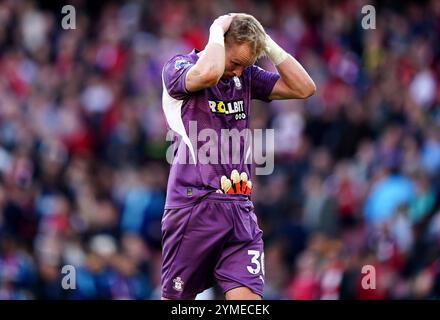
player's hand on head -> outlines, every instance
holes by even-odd
[[[215,19],[210,28],[211,29],[218,26],[222,28],[224,34],[225,33],[227,32],[235,14],[228,14],[226,15],[222,15]]]

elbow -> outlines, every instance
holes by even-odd
[[[310,79],[303,87],[299,95],[299,98],[303,99],[308,98],[315,94],[316,90],[316,86],[313,80]]]
[[[305,86],[304,93],[303,91],[304,97],[302,98],[306,98],[310,97],[315,94],[316,90],[316,86],[313,80],[310,79]]]
[[[206,85],[207,87],[211,87],[217,85],[221,77],[221,75],[219,76],[216,74],[207,74],[203,76],[203,81]]]
[[[305,99],[311,97],[316,91],[316,86],[314,82],[310,77],[308,80],[301,82],[301,84],[294,86],[287,86],[286,84],[285,93],[285,98],[290,99]]]
[[[217,84],[222,76],[222,73],[218,70],[215,68],[210,68],[210,69],[205,71],[201,73],[201,77],[203,82],[207,87],[211,87],[217,85]]]

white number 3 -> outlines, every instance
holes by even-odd
[[[264,252],[261,253],[261,258],[259,261],[260,256],[260,252],[256,250],[248,250],[248,255],[252,256],[251,261],[251,263],[255,265],[255,268],[252,268],[254,267],[248,265],[247,268],[248,272],[252,274],[258,274],[260,271],[261,268],[263,275],[265,274],[264,265]],[[261,259],[261,263],[260,261]]]

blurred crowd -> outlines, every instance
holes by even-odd
[[[440,82],[440,1],[372,2],[376,10],[376,29],[363,30],[361,8],[367,1],[233,1],[158,1],[90,2],[75,0],[68,2],[76,8],[76,30],[62,30],[61,3],[5,0],[0,3],[0,299],[160,299],[161,234],[160,229],[169,166],[165,159],[167,129],[161,105],[163,63],[176,54],[204,48],[212,19],[226,12],[247,12],[259,19],[270,35],[304,65],[317,85],[317,92],[311,99],[252,103],[252,127],[275,129],[275,172],[270,176],[254,176],[253,200],[265,240],[266,299],[440,299]],[[63,289],[64,265],[75,266],[75,289]],[[203,297],[219,299],[223,295],[215,288]],[[257,63],[270,71],[275,69],[264,57]],[[364,289],[366,275],[375,290]]]

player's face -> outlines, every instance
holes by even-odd
[[[245,68],[251,64],[255,63],[255,57],[253,56],[251,47],[249,43],[238,44],[234,43],[226,43],[225,49],[225,71],[222,78],[229,79],[235,76],[239,77],[242,73]]]

